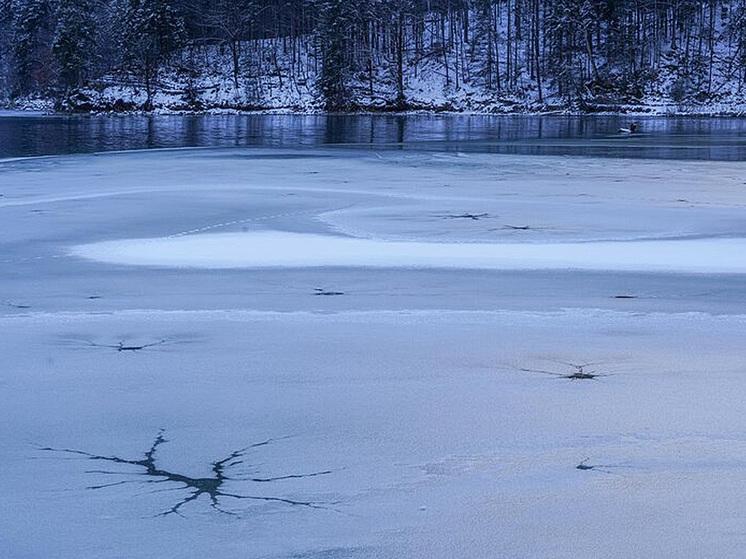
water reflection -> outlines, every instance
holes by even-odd
[[[0,118],[0,158],[51,154],[82,153],[100,151],[202,146],[221,147],[317,147],[322,146],[367,147],[378,150],[407,149],[541,155],[580,155],[606,157],[646,157],[676,159],[746,160],[746,120],[735,118],[640,118],[641,134],[623,136],[616,133],[618,129],[629,124],[632,118],[615,116],[499,116],[477,115],[241,115],[145,116],[11,116]]]

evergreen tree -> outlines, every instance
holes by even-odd
[[[472,41],[472,61],[475,66],[475,74],[486,89],[491,90],[495,88],[499,89],[500,81],[497,74],[495,50],[495,31],[493,23],[493,0],[474,0],[475,14],[475,31]]]
[[[10,7],[12,14],[12,42],[14,66],[16,75],[18,93],[25,94],[45,88],[51,84],[53,72],[49,47],[53,20],[52,16],[53,12],[50,0],[13,0]]]
[[[352,8],[347,0],[321,0],[319,4],[319,21],[317,33],[320,46],[322,63],[318,84],[319,89],[324,99],[326,108],[330,110],[340,110],[350,107],[350,94],[348,83],[350,71],[349,58],[349,49],[350,45],[348,32],[352,21]]]
[[[94,0],[59,0],[57,11],[57,28],[52,50],[59,69],[59,80],[61,85],[66,88],[80,87],[83,83],[92,64],[96,45],[96,30],[94,18]]]
[[[128,0],[120,9],[120,38],[119,43],[124,62],[130,72],[142,78],[147,97],[143,108],[149,111],[152,107],[152,98],[156,84],[160,67],[174,51],[183,46],[185,41],[185,31],[183,17],[168,0]]]
[[[384,20],[389,31],[390,38],[389,42],[391,51],[388,57],[390,61],[389,66],[391,67],[396,95],[394,102],[395,107],[402,109],[406,108],[405,90],[406,68],[406,63],[409,47],[408,34],[409,28],[408,24],[415,12],[415,7],[412,0],[387,0],[381,7],[386,14]]]
[[[9,81],[11,73],[11,50],[12,39],[11,32],[13,19],[12,15],[11,0],[0,0],[0,102],[4,101],[10,89]]]

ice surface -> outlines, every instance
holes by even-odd
[[[27,118],[40,117],[46,114],[44,111],[32,110],[16,110],[0,109],[0,118]]]
[[[743,236],[744,166],[737,164],[381,153],[342,151],[189,150],[37,159],[0,163],[0,457],[3,461],[0,556],[45,558],[262,557],[739,557],[742,551],[746,440],[741,418],[746,386],[742,345],[746,329],[746,297],[741,250],[719,255],[712,247],[736,247]],[[348,255],[344,241],[367,247],[408,247],[418,259],[424,250],[478,250],[553,251],[605,247],[603,270],[568,270],[371,267],[368,254]],[[220,252],[209,246],[207,256],[242,258],[240,248],[266,234],[290,243],[286,250],[264,243],[262,253],[284,262],[280,268],[175,268],[175,246],[195,262],[195,243],[220,239]],[[111,246],[152,247],[161,261],[154,267],[89,260],[69,254],[76,247]],[[631,257],[619,270],[619,246],[688,247],[657,271]],[[357,266],[292,267],[307,256],[327,261],[342,255]],[[297,240],[332,242],[331,248],[312,252]]]

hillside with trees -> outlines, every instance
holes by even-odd
[[[610,110],[738,112],[746,99],[746,0],[338,0],[0,0],[0,103],[23,107],[55,103],[58,109],[76,111],[283,109],[304,111],[397,110],[422,109],[497,112],[564,110],[589,111]]]

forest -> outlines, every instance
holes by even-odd
[[[746,0],[7,0],[0,0],[0,102],[8,107],[35,99],[52,100],[62,110],[245,109],[279,108],[328,111],[422,109],[504,111],[567,108],[590,111],[613,107],[673,103],[681,106],[742,103],[746,76]]]

